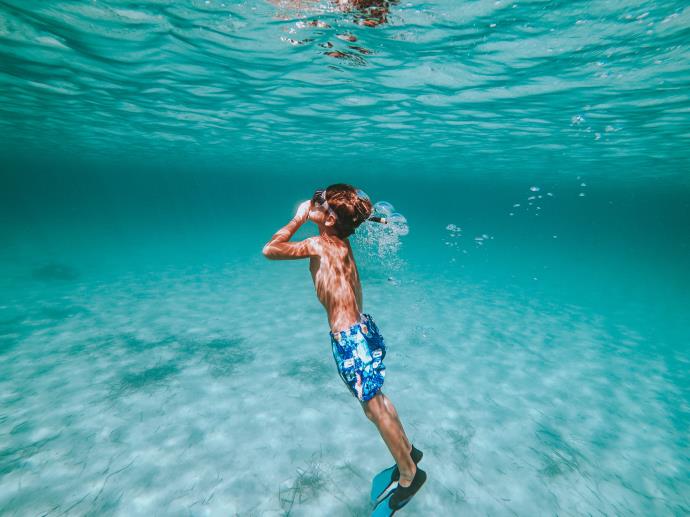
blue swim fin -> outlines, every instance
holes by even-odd
[[[390,506],[390,500],[395,490],[395,489],[389,492],[385,498],[381,500],[379,504],[375,507],[370,517],[388,517],[392,516],[395,511]]]
[[[410,487],[397,486],[393,489],[377,504],[372,513],[372,517],[391,517],[399,510],[405,506],[419,490],[426,480],[427,476],[425,471],[418,469]]]
[[[393,488],[395,488],[399,479],[399,471],[397,465],[395,465],[380,472],[373,478],[370,496],[371,503],[375,504]],[[415,464],[419,463],[423,456],[423,452],[417,449],[413,445],[412,447],[411,456]]]
[[[399,477],[399,471],[397,465],[395,465],[380,472],[373,478],[372,483],[370,498],[372,504],[376,504],[377,501],[392,488],[396,487]]]

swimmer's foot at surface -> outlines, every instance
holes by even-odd
[[[355,42],[357,41],[357,37],[349,33],[341,33],[336,35],[337,38],[348,42]]]
[[[340,51],[329,51],[331,52],[326,52],[326,55],[337,59],[344,59],[348,57],[349,56],[345,53]]]
[[[295,24],[297,28],[301,29],[309,27],[324,28],[324,29],[331,28],[331,26],[325,22],[318,20],[299,21]]]
[[[332,58],[343,60],[351,65],[356,66],[366,66],[366,61],[360,56],[351,52],[345,52],[337,50],[332,50],[334,51],[324,52],[324,54]]]
[[[368,55],[372,54],[372,51],[363,47],[359,46],[351,45],[348,47],[362,54]]]

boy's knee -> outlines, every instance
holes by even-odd
[[[361,403],[365,414],[371,421],[377,421],[380,415],[383,408],[382,403],[381,396],[377,393],[378,394],[368,401]]]
[[[375,415],[369,405],[369,401],[367,401],[362,403],[362,408],[367,418],[372,421],[375,421]]]

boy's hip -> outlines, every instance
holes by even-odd
[[[362,314],[362,319],[347,330],[335,334],[331,332],[331,341],[334,358],[340,371],[346,368],[353,368],[360,369],[367,364],[376,369],[382,363],[386,353],[385,341],[372,317],[366,314]]]
[[[366,313],[362,313],[359,320],[347,329],[337,332],[329,332],[332,343],[338,343],[343,346],[347,346],[347,342],[357,338],[357,336],[361,335],[368,339],[373,339],[377,337],[382,340],[379,330],[372,316]]]
[[[384,341],[371,317],[363,314],[362,320],[347,331],[343,331],[335,335],[331,332],[331,340],[333,355],[340,376],[352,393],[361,401],[366,401],[373,397],[383,384],[385,376],[385,367],[383,360],[386,354],[386,349]]]

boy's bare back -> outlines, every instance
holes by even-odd
[[[347,237],[353,234],[355,229],[372,214],[372,205],[366,194],[347,184],[335,184],[324,190],[317,190],[312,200],[301,203],[292,221],[277,231],[264,248],[263,253],[269,259],[295,259],[310,258],[310,270],[318,299],[326,310],[331,331],[336,332],[348,329],[354,324],[360,322],[362,315],[362,291],[358,272],[351,246]],[[319,230],[319,235],[297,242],[291,242],[290,238],[307,221],[315,222]],[[326,190],[330,200],[330,204],[326,197]]]
[[[335,332],[346,329],[359,320],[362,312],[362,292],[360,280],[354,256],[348,239],[341,239],[327,234],[312,238],[315,255],[310,256],[310,270],[315,288],[317,297],[326,310],[331,330]]]

